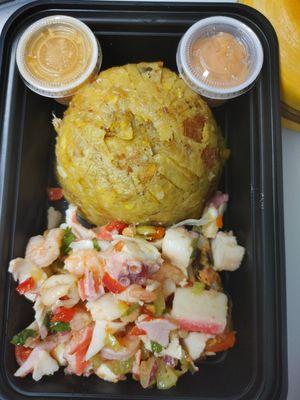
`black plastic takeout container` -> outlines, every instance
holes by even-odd
[[[278,50],[276,37],[272,26],[262,15],[247,7],[235,4],[151,3],[72,1],[37,1],[20,8],[8,21],[1,36],[0,53],[0,140],[1,146],[0,179],[0,336],[0,398],[11,400],[31,398],[44,399],[80,398],[125,399],[212,399],[243,400],[263,399],[268,400],[285,398],[287,388],[284,251],[278,69]],[[237,18],[249,25],[258,35],[263,45],[265,61],[257,83],[250,91],[215,110],[215,115],[227,139],[231,153],[221,185],[230,193],[226,227],[233,229],[240,243],[246,247],[246,255],[242,267],[236,272],[224,277],[225,288],[232,297],[234,327],[237,332],[237,345],[228,352],[200,363],[200,371],[193,376],[189,374],[180,379],[176,387],[168,391],[159,391],[155,388],[144,390],[132,379],[116,384],[102,381],[95,377],[86,378],[66,375],[61,371],[36,383],[29,377],[22,379],[12,376],[17,367],[9,340],[13,335],[31,322],[33,315],[32,305],[14,291],[15,286],[7,272],[9,259],[23,255],[27,241],[32,235],[39,234],[46,226],[46,211],[48,206],[45,188],[53,182],[54,147],[55,135],[51,123],[52,111],[61,116],[63,108],[53,100],[41,97],[27,89],[19,76],[15,61],[16,44],[20,34],[30,23],[51,14],[64,14],[79,18],[90,26],[102,45],[104,56],[102,69],[131,62],[161,60],[171,69],[176,70],[175,54],[180,37],[193,23],[202,18],[215,15],[224,15]]]

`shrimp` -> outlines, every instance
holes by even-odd
[[[147,303],[153,302],[156,298],[157,296],[155,292],[152,292],[147,290],[141,286],[136,284],[132,284],[121,293],[117,296],[119,300],[124,301],[130,303],[134,303],[140,301]]]
[[[65,269],[76,276],[80,276],[84,275],[86,271],[90,271],[95,273],[99,273],[101,277],[104,273],[104,267],[105,263],[103,259],[99,256],[99,252],[94,249],[84,249],[75,251],[65,259]]]
[[[166,281],[164,280],[171,279],[177,285],[186,278],[185,274],[178,268],[168,262],[164,262],[160,269],[155,273],[151,276],[151,279],[161,282]]]
[[[41,235],[35,236],[30,239],[27,245],[26,249],[25,258],[31,261],[36,265],[41,268],[46,267],[50,265],[58,258],[60,254],[60,250],[62,239],[64,235],[64,231],[60,228],[56,228],[45,232],[43,236]]]
[[[41,298],[41,302],[46,306],[53,306],[62,297],[67,296],[71,291],[74,297],[74,289],[76,286],[76,278],[69,274],[56,274],[58,275],[53,275],[45,281],[41,287],[40,294]],[[79,296],[77,291],[76,299],[72,299],[77,302],[79,301]]]

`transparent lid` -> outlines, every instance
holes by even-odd
[[[16,57],[19,70],[23,78],[30,88],[45,95],[60,97],[60,94],[66,95],[87,80],[94,71],[99,61],[99,55],[101,55],[101,50],[97,41],[92,31],[83,23],[77,19],[71,17],[59,15],[44,18],[36,22],[27,28],[21,37],[18,44]]]
[[[210,93],[215,98],[225,97],[227,94],[244,91],[253,83],[261,69],[263,61],[263,52],[261,44],[256,34],[245,24],[233,18],[219,16],[203,19],[196,23],[186,32],[181,41],[178,50],[177,59],[180,66],[179,70],[183,72],[184,78],[200,89],[204,90],[206,95]]]

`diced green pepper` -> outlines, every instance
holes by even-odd
[[[103,360],[101,356],[99,355],[101,354],[97,354],[93,356],[90,360],[92,364],[92,366],[94,371],[100,367],[100,366],[103,362]]]
[[[116,351],[120,350],[121,346],[119,342],[115,336],[113,334],[109,333],[106,337],[106,346],[110,347],[112,350]]]
[[[142,235],[147,236],[156,234],[156,228],[154,226],[146,225],[140,225],[136,227],[136,233]]]
[[[151,349],[153,353],[160,353],[163,349],[162,345],[161,345],[158,343],[154,341],[151,341]]]
[[[164,362],[160,361],[159,364],[158,370],[156,376],[156,381],[157,387],[158,389],[165,390],[175,386],[178,378],[176,374],[174,369],[166,365]]]
[[[188,370],[189,371],[193,374],[197,371],[193,362],[189,355],[188,355],[184,350],[183,355],[180,361],[181,365],[181,369],[179,372],[177,369],[178,376],[185,374]]]
[[[205,285],[201,282],[194,282],[192,289],[192,293],[196,295],[197,295],[201,294],[204,290],[205,289]]]
[[[163,313],[165,309],[166,306],[164,296],[161,290],[159,290],[155,293],[157,294],[155,301],[154,299],[154,305],[155,309],[154,316],[156,317],[160,317]]]
[[[24,346],[28,338],[37,336],[37,332],[35,330],[31,329],[25,329],[22,331],[14,336],[10,342],[11,344],[19,346]]]
[[[130,359],[123,361],[117,361],[117,360],[106,362],[106,364],[115,375],[124,375],[132,371],[133,360],[131,357]]]
[[[155,372],[156,368],[156,360],[154,357],[150,357],[148,360],[144,361],[141,362],[140,367],[140,381],[142,388],[146,388],[154,384],[155,380],[155,374],[152,372]]]

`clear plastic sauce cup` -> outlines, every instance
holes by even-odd
[[[102,61],[102,53],[101,48],[95,36],[86,24],[75,18],[61,15],[47,17],[39,20],[28,27],[22,35],[17,46],[16,59],[20,73],[26,85],[35,92],[43,96],[57,99],[60,103],[67,103],[71,96],[86,82],[93,79],[99,71]]]
[[[220,100],[224,100],[236,97],[244,93],[250,89],[257,78],[263,63],[263,50],[259,39],[252,29],[240,21],[229,17],[217,16],[200,20],[189,28],[182,38],[178,46],[177,53],[177,64],[180,75],[191,88],[195,91],[208,99]]]

